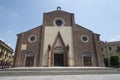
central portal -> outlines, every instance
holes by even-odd
[[[64,66],[64,54],[54,54],[54,66]]]

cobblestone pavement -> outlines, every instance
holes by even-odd
[[[7,76],[9,77],[5,76],[7,77],[3,76],[5,77],[0,77],[0,80],[120,80],[120,74],[106,74],[104,75],[52,75],[46,76],[48,75],[44,76],[45,75],[37,76]]]

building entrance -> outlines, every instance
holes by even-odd
[[[84,66],[92,66],[91,61],[91,57],[84,57]]]
[[[25,67],[32,67],[33,65],[34,58],[32,57],[28,57],[27,56],[26,61]]]
[[[54,66],[64,66],[64,54],[54,54]]]

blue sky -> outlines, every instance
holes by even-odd
[[[56,7],[61,6],[62,10],[75,14],[75,22],[80,25],[84,26],[84,27],[89,29],[96,33],[100,34],[102,36],[100,37],[102,41],[116,41],[120,40],[120,0],[0,0],[0,39],[2,40],[14,49],[15,49],[16,41],[17,41],[17,37],[16,35],[20,33],[28,30],[38,26],[42,24],[43,17],[43,13],[56,10]]]

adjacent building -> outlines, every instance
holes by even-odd
[[[120,41],[115,41],[111,42],[102,42],[102,48],[101,48],[103,56],[107,58],[110,58],[112,56],[120,56]]]
[[[61,10],[60,6],[59,8],[58,6],[57,10],[50,12],[44,13],[43,16],[43,21],[42,25],[39,26],[32,29],[18,34],[17,37],[17,41],[15,53],[14,58],[14,66],[17,67],[54,67],[58,66],[67,67],[94,66],[104,66],[103,55],[102,57],[101,47],[101,43],[100,38],[99,40],[100,35],[95,33],[92,31],[75,23],[74,14]]]
[[[0,66],[12,66],[13,62],[13,49],[1,40],[0,41]]]

